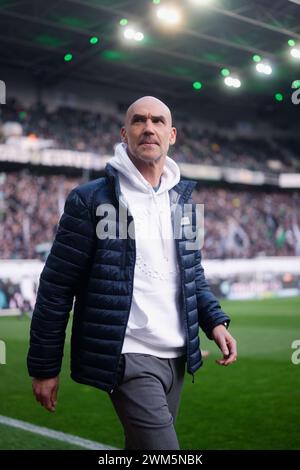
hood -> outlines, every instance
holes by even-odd
[[[123,143],[118,143],[115,148],[115,154],[113,158],[109,160],[109,164],[125,177],[138,191],[149,194],[150,189],[153,191],[150,187],[148,182],[131,161],[127,153],[127,145]],[[156,193],[158,195],[173,188],[180,180],[180,171],[178,165],[171,159],[167,155],[161,179],[159,188]]]

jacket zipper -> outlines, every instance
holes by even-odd
[[[127,327],[132,301],[133,293],[134,271],[136,260],[136,246],[135,244],[134,253],[133,273],[132,280],[132,285],[130,302],[129,307],[127,314],[127,317],[123,335],[122,340],[120,352],[118,358],[117,364],[119,364],[121,354]],[[123,203],[120,196],[120,188],[119,184],[115,178],[114,183],[114,187],[116,196],[118,203],[122,205],[126,212],[127,214],[127,208]],[[123,254],[122,259],[123,267],[125,270],[126,257],[128,242],[128,231],[127,229],[126,249]],[[112,394],[117,384],[117,370],[116,372],[116,378],[111,389],[110,389],[109,393]],[[134,245],[135,243],[135,237],[134,239]],[[132,219],[134,218],[131,215]],[[134,224],[134,219],[133,222]]]
[[[189,339],[188,329],[188,325],[186,311],[186,305],[184,292],[183,275],[183,269],[180,256],[179,247],[179,241],[176,237],[175,241],[177,254],[178,263],[180,267],[180,279],[182,295],[184,306],[184,323],[186,332],[186,336],[187,362],[187,370],[189,370],[190,360]],[[181,197],[179,194],[174,202],[179,205]],[[194,383],[194,373],[190,373],[192,374],[192,383]]]
[[[117,364],[119,364],[122,348],[123,345],[126,332],[127,325],[128,323],[131,306],[132,302],[133,294],[133,289],[134,275],[134,271],[136,260],[136,249],[135,238],[134,241],[134,246],[135,244],[134,253],[133,273],[132,280],[132,284],[130,301],[129,308],[127,314],[127,318],[126,322],[122,339],[120,354],[119,353]],[[109,393],[112,394],[116,386],[117,382],[117,376],[112,388]],[[128,243],[128,239],[126,244],[127,245]]]
[[[184,292],[183,277],[183,271],[182,264],[180,259],[179,246],[179,242],[176,238],[177,255],[180,267],[180,278],[182,295],[184,306],[183,305],[184,313],[184,322],[186,333],[186,338],[187,358],[187,362],[188,368],[189,370],[190,359],[189,342],[188,327],[186,311],[186,305]],[[194,374],[192,373],[193,378],[193,382],[191,383],[194,383]]]

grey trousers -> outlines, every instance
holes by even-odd
[[[116,412],[124,428],[125,442],[125,449],[132,450],[138,449],[165,450],[176,450],[180,449],[174,426],[178,412],[182,387],[184,382],[186,355],[172,359],[165,359],[146,354],[132,353],[126,353],[121,355],[118,367],[118,384],[114,391],[109,395]]]

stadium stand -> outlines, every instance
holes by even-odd
[[[255,171],[276,172],[295,172],[300,171],[300,162],[297,156],[300,150],[300,140],[281,137],[276,139],[267,136],[263,138],[255,135],[243,136],[216,126],[214,128],[202,126],[192,119],[185,121],[176,120],[175,124],[178,130],[178,136],[176,147],[170,149],[171,154],[175,161],[180,162],[236,168],[244,168]],[[46,139],[53,140],[53,146],[57,148],[98,153],[99,157],[113,153],[114,144],[120,140],[119,133],[122,122],[122,116],[109,115],[62,106],[53,111],[48,111],[44,105],[40,104],[26,107],[17,100],[9,100],[0,117],[0,125],[6,122],[17,122],[21,124],[23,129],[23,136],[31,135]],[[1,142],[5,142],[4,135]]]
[[[201,185],[194,195],[195,202],[205,205],[205,239],[203,253],[204,258],[214,259],[237,258],[252,258],[258,256],[300,256],[300,219],[299,215],[300,195],[298,191],[259,190],[207,187]],[[71,189],[82,182],[82,178],[63,175],[33,175],[28,169],[18,172],[2,173],[0,181],[0,236],[1,240],[0,255],[1,259],[35,258],[45,251],[40,249],[43,244],[50,245],[54,237],[59,217],[62,212],[65,198]]]

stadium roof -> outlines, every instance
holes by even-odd
[[[25,69],[46,86],[56,85],[69,78],[101,84],[101,86],[154,94],[186,103],[199,103],[209,101],[217,104],[238,100],[241,105],[258,106],[274,103],[275,93],[284,95],[282,106],[291,106],[291,82],[300,79],[299,67],[300,61],[291,57],[288,40],[293,40],[296,48],[300,41],[300,6],[297,0],[202,0],[193,0],[172,1],[146,0],[58,0],[53,2],[4,0],[0,0],[0,65]],[[155,10],[161,5],[173,3],[182,11],[182,22],[174,28],[164,26],[159,23]],[[243,85],[238,90],[225,88],[221,72],[223,68],[229,69],[230,73],[239,77]],[[274,73],[270,76],[263,76],[255,71],[254,54],[271,63]],[[144,34],[143,41],[126,41],[123,36],[125,27],[132,27]],[[122,19],[129,20],[126,26],[119,25]]]

